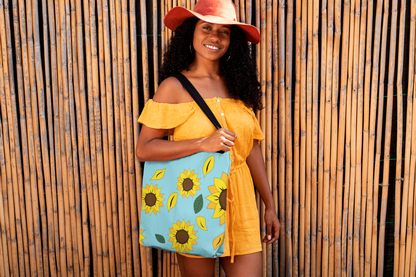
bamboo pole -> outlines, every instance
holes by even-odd
[[[149,69],[148,66],[148,49],[146,31],[146,4],[143,0],[140,7],[141,13],[141,19],[142,55],[143,87],[143,94],[145,103],[149,100],[150,94]],[[142,269],[142,274],[151,274],[153,269],[147,265],[148,256],[151,256],[151,251],[140,244],[140,254]],[[134,125],[134,142],[138,140],[139,133],[138,118],[138,108],[139,100],[136,90],[133,95],[134,111],[133,119]],[[153,57],[154,65],[154,91],[156,91],[158,86],[158,58],[157,38],[155,35],[157,30],[154,28],[153,36],[154,36],[154,53]],[[141,165],[138,159],[135,159],[136,177],[136,184],[138,184],[137,197],[138,208],[141,210],[142,205],[141,200],[141,187],[142,183],[141,176]],[[155,25],[157,22],[157,12],[155,12],[155,5],[157,9],[157,3],[153,0],[153,6],[154,14],[153,21]],[[132,87],[137,88],[137,73],[136,73],[133,80],[135,82]],[[137,71],[136,59],[132,57],[132,66],[135,65]],[[130,37],[136,46],[136,40],[135,36]],[[136,51],[132,51],[133,56]],[[140,213],[139,211],[138,217],[140,217]],[[162,23],[163,28],[164,30],[164,24]]]
[[[43,68],[41,62],[40,46],[39,21],[39,17],[38,4],[37,0],[32,1],[33,26],[35,62],[36,74],[36,81],[38,93],[39,105],[39,119],[41,140],[41,144],[43,160],[43,165],[46,199],[46,208],[44,201],[44,194],[43,185],[39,185],[39,198],[41,206],[43,240],[45,276],[49,275],[48,270],[53,277],[56,273],[56,269],[54,247],[54,235],[52,230],[48,230],[47,225],[53,226],[53,215],[52,192],[52,188],[50,173],[50,164],[48,154],[48,141],[47,126],[45,118],[45,90],[43,82]],[[50,266],[48,266],[47,258],[49,254],[49,260]],[[43,176],[38,175],[38,179]],[[47,242],[45,241],[45,237],[47,238]],[[47,244],[49,247],[49,251],[47,246]]]
[[[318,277],[323,275],[325,276],[322,269],[324,268],[323,263],[327,263],[327,254],[323,255],[324,252],[327,253],[327,242],[323,241],[327,239],[323,237],[327,235],[327,228],[324,222],[328,218],[324,214],[325,210],[324,205],[327,201],[324,200],[324,182],[324,173],[325,169],[324,160],[325,148],[324,150],[325,136],[325,101],[322,100],[326,98],[325,94],[326,90],[326,74],[327,44],[323,42],[327,41],[327,17],[326,10],[328,1],[324,0],[321,6],[321,24],[322,28],[321,33],[322,34],[321,39],[321,60],[320,75],[321,79],[320,96],[321,101],[320,102],[319,137],[318,168],[318,230],[317,245],[316,276]],[[325,228],[325,234],[323,233]]]
[[[337,168],[337,174],[336,213],[337,217],[336,222],[336,238],[335,240],[338,245],[336,245],[336,250],[337,256],[335,260],[336,264],[336,272],[340,275],[346,275],[346,258],[347,250],[345,230],[347,222],[347,213],[342,211],[342,196],[343,176],[344,172],[343,168],[344,156],[347,151],[343,147],[346,135],[346,118],[345,120],[347,105],[347,83],[349,40],[349,25],[350,20],[349,16],[350,8],[350,3],[344,0],[344,23],[343,21],[344,30],[338,30],[343,33],[342,41],[342,45],[347,46],[342,48],[341,59],[341,74],[340,103],[338,145]],[[346,186],[344,196],[346,200],[344,203],[344,207],[348,206],[349,192],[349,186]]]
[[[332,136],[333,144],[333,163],[334,166],[331,178],[333,180],[335,188],[334,189],[333,194],[335,206],[333,211],[335,215],[333,227],[334,229],[334,249],[335,253],[334,262],[334,271],[336,276],[341,276],[341,262],[342,258],[341,245],[342,210],[342,198],[343,182],[342,173],[343,175],[342,165],[344,157],[344,150],[345,120],[345,98],[341,99],[338,117],[338,113],[339,86],[340,64],[341,30],[341,0],[336,0],[334,8],[335,35],[334,40],[333,83],[332,111],[333,123],[333,132]]]
[[[53,223],[52,245],[49,251],[53,251],[56,258],[56,272],[53,274],[60,274],[60,263],[59,240],[59,230],[58,215],[57,193],[56,188],[57,184],[56,180],[58,174],[56,172],[54,138],[54,127],[52,99],[51,89],[55,93],[57,93],[56,83],[51,83],[50,56],[54,67],[52,69],[52,78],[56,78],[56,45],[51,43],[51,52],[50,54],[48,44],[44,43],[45,63],[45,70],[46,90],[47,94],[46,98],[47,102],[48,118],[48,124],[50,127],[48,128],[49,156],[51,168],[50,170],[51,174],[51,189],[52,205],[49,200],[49,204],[48,207],[53,209],[52,219]],[[44,24],[43,25],[44,42],[49,41],[49,35],[48,33],[49,25],[55,23],[48,22],[48,7],[46,1],[42,1],[42,17]],[[55,32],[51,35],[55,41]]]
[[[403,124],[404,117],[403,98],[403,87],[402,83],[404,58],[404,34],[406,2],[402,0],[401,4],[399,24],[400,25],[399,30],[398,60],[397,75],[397,123],[397,148],[396,171],[395,194],[395,222],[396,222],[394,230],[394,264],[393,273],[395,277],[399,276],[400,247],[400,221],[401,193],[404,179],[402,176],[402,170],[403,133],[404,129]],[[394,8],[398,5],[394,2],[392,12],[392,22],[396,22],[397,26],[397,12]]]
[[[73,38],[74,57],[78,57],[78,61],[74,60],[74,73],[79,71],[79,92],[75,99],[79,102],[76,103],[77,109],[77,120],[79,124],[78,131],[81,137],[79,140],[80,149],[82,147],[82,153],[80,153],[80,161],[84,160],[84,184],[82,184],[82,221],[84,253],[84,276],[88,276],[90,273],[90,267],[91,259],[89,246],[90,240],[87,219],[88,221],[87,212],[89,212],[89,219],[92,226],[94,221],[94,210],[92,209],[91,188],[91,172],[88,137],[88,121],[86,111],[85,98],[85,77],[84,72],[85,68],[84,63],[83,37],[82,31],[81,4],[78,0],[77,2],[71,1],[71,5],[76,7],[74,18],[76,18],[76,27],[72,25],[74,29]],[[96,261],[97,259],[96,253],[95,228],[91,226],[92,261]],[[94,266],[93,271],[96,272],[96,266],[94,262]]]
[[[114,114],[112,89],[114,89],[112,78],[112,74],[111,49],[112,49],[110,31],[110,20],[108,2],[109,1],[105,0],[103,2],[103,22],[105,58],[105,76],[106,84],[107,108],[108,114],[107,118],[108,132],[108,144],[109,158],[108,156],[110,170],[109,174],[110,187],[107,186],[106,194],[108,199],[111,194],[111,206],[107,206],[107,214],[109,227],[109,234],[115,234],[110,236],[110,242],[113,235],[114,239],[115,250],[110,252],[110,261],[116,259],[117,268],[113,264],[112,273],[116,274],[116,270],[121,274],[120,261],[120,252],[118,223],[117,208],[117,196],[115,160],[115,151],[114,147],[115,143],[114,132]],[[112,19],[115,21],[114,13]],[[113,256],[115,251],[115,257]],[[115,29],[114,34],[115,36]],[[114,49],[115,51],[115,44]],[[110,228],[111,223],[111,230]]]
[[[93,98],[94,96],[93,105],[95,126],[94,124],[95,132],[95,151],[96,155],[98,184],[96,195],[99,200],[99,206],[101,227],[101,235],[103,262],[103,268],[104,276],[109,276],[110,272],[109,249],[107,231],[107,206],[105,192],[105,171],[104,166],[105,155],[103,158],[103,149],[106,141],[102,138],[101,130],[104,119],[104,111],[102,111],[103,117],[101,117],[99,98],[100,90],[99,77],[99,56],[97,39],[101,38],[100,33],[101,29],[99,28],[97,33],[96,10],[95,1],[90,1],[90,28],[91,36],[92,78]],[[102,85],[101,93],[105,93],[105,88],[103,82]],[[98,10],[102,7],[97,7]]]
[[[97,275],[100,271],[102,275],[102,257],[98,255],[98,248],[101,243],[96,237],[99,229],[96,220],[93,191],[94,181],[95,154],[93,146],[94,138],[91,133],[93,129],[92,117],[88,121],[86,103],[87,99],[85,95],[86,91],[84,72],[85,68],[84,61],[84,51],[79,51],[79,56],[80,88],[80,96],[82,119],[82,124],[84,143],[84,147],[87,189],[88,207],[89,214],[92,251],[93,268],[92,269],[93,274]],[[89,4],[87,0],[84,3],[85,37],[85,58],[87,66],[87,87],[88,91],[92,91],[91,60],[90,42],[89,15],[88,8]],[[78,38],[77,40],[79,49],[84,49],[83,44],[83,39],[81,20],[81,12],[79,8],[77,11],[78,29]],[[77,0],[77,6],[81,8],[81,4],[79,0]],[[89,125],[91,130],[89,134],[88,129]],[[87,276],[89,271],[84,271]],[[91,97],[88,97],[88,101],[91,101]],[[90,262],[86,259],[86,265]],[[90,139],[91,141],[91,149],[90,146]]]
[[[313,98],[312,100],[313,90],[313,58],[312,54],[313,46],[312,38],[313,26],[313,18],[312,16],[313,6],[308,3],[306,12],[307,24],[307,42],[308,46],[307,49],[306,72],[306,148],[306,168],[305,172],[306,180],[306,187],[305,194],[306,192],[305,209],[305,273],[306,277],[311,275],[311,242],[311,200],[312,186],[311,182],[312,174],[312,107]]]
[[[103,27],[103,23],[108,26],[108,4],[99,0],[97,4],[98,36],[98,47],[100,91],[100,99],[102,119],[101,123],[102,133],[103,164],[104,182],[104,194],[103,198],[106,204],[106,223],[108,238],[107,237],[108,249],[108,253],[104,253],[108,255],[109,263],[109,268],[111,276],[115,276],[116,267],[114,261],[115,256],[114,249],[114,241],[112,217],[113,210],[112,205],[113,200],[111,180],[112,170],[114,160],[113,158],[110,165],[109,159],[110,145],[114,145],[113,134],[113,123],[112,108],[111,104],[112,100],[111,89],[111,63],[105,61],[105,55],[109,58],[109,53],[105,54],[104,52],[109,52],[109,47],[108,28]]]
[[[382,197],[380,221],[380,228],[378,248],[378,274],[383,277],[384,267],[384,246],[385,224],[387,208],[388,184],[390,160],[390,149],[393,112],[393,91],[395,70],[396,52],[397,22],[397,11],[398,1],[393,1],[392,6],[392,10],[391,33],[390,37],[391,45],[389,53],[388,88],[386,115],[385,138],[384,163],[383,174]],[[401,129],[402,117],[401,102],[402,100],[401,93],[398,89],[398,95],[397,99],[398,103],[398,132],[397,147],[402,146],[402,140],[400,136],[403,130]],[[385,45],[384,41],[387,31],[387,24],[388,14],[389,2],[385,1],[385,11],[383,23],[383,52]],[[372,255],[374,261],[373,264],[377,263],[375,258],[377,249],[377,241],[373,241],[373,245],[374,247]],[[402,148],[397,148],[397,158],[401,160],[401,157]],[[396,169],[396,174],[401,171],[401,161],[395,164],[399,165]],[[376,273],[376,270],[372,268],[372,272]],[[384,61],[382,53],[382,61]],[[382,71],[380,76],[383,76]]]
[[[156,91],[158,87],[159,79],[159,50],[158,35],[158,31],[156,27],[153,27],[153,57],[154,79],[154,91]],[[159,17],[157,1],[153,0],[153,26],[158,26],[158,21]],[[132,13],[130,17],[132,20],[133,16],[135,19],[135,14]],[[190,4],[190,3],[187,5],[188,9],[191,9]],[[134,23],[134,29],[136,25],[136,24],[135,20]],[[134,2],[131,2],[132,6]],[[147,99],[145,97],[145,103]],[[143,87],[146,88],[146,86]]]
[[[67,276],[67,266],[72,267],[72,256],[66,250],[67,243],[65,222],[66,220],[64,208],[63,183],[65,181],[66,175],[64,168],[65,167],[64,158],[61,153],[65,151],[62,144],[64,139],[61,127],[62,109],[61,110],[62,98],[62,82],[60,77],[62,69],[61,58],[61,51],[57,51],[57,61],[55,65],[58,69],[57,71],[56,82],[58,89],[54,95],[54,100],[55,136],[56,161],[58,170],[57,179],[58,205],[59,233],[61,265],[61,272],[62,276]],[[61,50],[61,33],[59,17],[59,9],[58,2],[55,2],[56,22],[56,37],[57,49]],[[50,9],[49,17],[52,23],[51,25],[55,25],[55,17],[52,9]],[[51,36],[52,40],[51,42],[54,44],[54,37]],[[52,27],[51,34],[55,34]],[[53,60],[51,65],[54,65]],[[52,3],[50,1],[50,8]]]
[[[292,273],[294,277],[299,274],[299,209],[300,201],[299,197],[300,171],[300,100],[301,94],[300,90],[301,76],[301,7],[302,1],[296,1],[296,14],[295,21],[296,25],[295,27],[296,31],[295,62],[295,88],[294,121],[294,127],[293,125],[294,133],[293,139],[294,147],[294,151],[293,194],[293,245],[292,268],[293,268],[292,272],[288,272],[288,275]],[[283,276],[282,272],[281,270],[279,275]],[[282,261],[281,257],[280,263]]]
[[[68,55],[69,75],[72,80],[72,86],[70,86],[70,95],[69,95],[71,130],[72,151],[74,171],[74,182],[73,186],[74,196],[70,201],[74,201],[72,207],[75,218],[76,224],[73,228],[76,235],[77,252],[80,274],[84,274],[84,262],[82,229],[81,222],[82,222],[81,215],[80,182],[81,184],[81,190],[86,187],[84,157],[84,152],[82,138],[82,129],[77,127],[75,131],[76,122],[82,123],[79,101],[79,88],[78,65],[76,41],[76,9],[75,2],[72,0],[66,2],[67,25]],[[80,142],[77,146],[77,138]]]
[[[97,272],[99,276],[103,276],[103,257],[102,242],[100,209],[99,208],[97,172],[96,144],[95,139],[96,139],[94,117],[94,87],[93,80],[92,49],[92,35],[93,33],[91,29],[92,22],[90,11],[90,5],[89,1],[84,1],[85,34],[86,50],[87,74],[88,93],[88,103],[89,133],[90,141],[91,161],[92,183],[91,198],[93,201],[95,220],[96,239],[95,240],[97,245],[96,250],[98,261],[98,266],[94,269],[94,273]]]
[[[125,203],[125,196],[124,192],[125,182],[128,182],[127,167],[127,159],[125,156],[126,152],[125,147],[126,144],[125,139],[125,125],[124,102],[124,70],[122,62],[123,60],[122,36],[121,11],[121,4],[120,0],[116,0],[116,6],[117,45],[118,79],[119,91],[119,111],[120,141],[119,154],[118,156],[120,168],[122,171],[122,175],[118,174],[119,178],[118,183],[119,206],[120,242],[120,244],[122,274],[127,276],[127,262],[126,258],[127,250],[127,246],[130,242],[127,240],[129,232],[127,224],[125,226],[125,222],[128,218],[125,211],[128,207]]]
[[[8,64],[13,64],[12,62],[11,43],[9,9],[9,4],[7,0],[4,4],[4,17],[2,10],[1,15],[1,25],[5,32],[2,32],[2,41],[3,63],[4,64],[6,87],[9,86],[10,90],[10,95],[8,101],[11,106],[13,129],[14,133],[12,137],[14,137],[14,147],[16,159],[17,173],[18,181],[16,189],[17,191],[14,195],[19,197],[19,201],[15,200],[16,204],[19,203],[19,208],[21,215],[21,220],[16,222],[17,225],[21,225],[22,235],[23,245],[20,243],[20,251],[23,251],[24,261],[20,266],[24,266],[25,273],[29,275],[30,269],[28,238],[24,197],[23,177],[22,168],[22,156],[20,150],[20,139],[17,114],[16,101],[15,103],[16,95],[14,81],[14,74],[13,67],[9,67]],[[27,156],[27,152],[23,150],[23,158],[25,179],[29,179],[29,172],[27,171],[28,165]],[[27,147],[26,130],[24,127],[22,134],[22,144]],[[4,39],[7,32],[7,43]],[[7,53],[8,61],[6,58],[6,51]],[[7,254],[7,249],[3,252]],[[23,117],[23,122],[25,125],[25,121]],[[3,7],[2,0],[0,2]],[[6,238],[4,242],[6,243]]]
[[[351,169],[350,186],[354,187],[355,194],[354,198],[355,202],[350,203],[351,210],[353,210],[353,216],[349,225],[351,225],[351,236],[353,236],[352,256],[352,260],[350,263],[353,276],[358,276],[360,268],[359,265],[359,237],[360,215],[360,192],[360,183],[357,184],[356,179],[356,175],[357,151],[357,130],[360,132],[357,128],[357,105],[358,97],[357,93],[358,79],[358,56],[357,54],[359,50],[359,34],[360,26],[359,22],[361,11],[358,2],[355,11],[355,22],[358,23],[354,25],[355,29],[354,34],[355,35],[354,42],[354,51],[352,69],[352,74],[353,78],[352,83],[351,121],[352,119],[351,130]],[[351,274],[350,270],[347,275]]]
[[[389,10],[389,4],[386,0],[384,4],[384,9],[382,30],[381,53],[380,60],[379,95],[378,97],[379,103],[377,121],[376,157],[374,175],[374,200],[372,232],[371,255],[371,274],[375,275],[377,271],[377,251],[378,211],[379,182],[380,178],[380,168],[381,146],[383,123],[384,94],[386,59],[387,29]],[[385,150],[389,150],[385,154],[384,165],[383,175],[385,174],[384,170],[386,170],[386,163],[389,164],[388,158],[390,151],[391,125],[388,127],[391,123],[392,103],[392,95],[388,95],[388,99],[390,99],[387,104],[387,117],[390,113],[390,122],[386,122],[386,131],[390,128],[390,138],[386,137],[385,146]],[[382,275],[382,271],[378,273]],[[387,174],[389,169],[387,167]],[[376,67],[376,62],[374,64]]]
[[[126,230],[131,232],[132,242],[127,246],[128,269],[133,266],[128,264],[134,259],[137,263],[138,261],[139,231],[137,217],[137,209],[136,196],[134,192],[135,188],[134,182],[135,178],[134,169],[135,164],[134,160],[134,156],[132,120],[132,97],[130,93],[132,89],[131,84],[131,66],[129,49],[130,45],[128,31],[129,27],[128,12],[123,12],[122,22],[123,36],[123,47],[124,73],[125,97],[126,128],[127,142],[126,140],[128,167],[128,181],[129,187],[125,189],[126,196],[125,200],[128,205],[126,211],[126,219],[131,220],[131,226],[126,224]],[[123,0],[122,5],[122,11],[128,11],[127,1]],[[133,245],[133,257],[131,257],[131,252],[130,245]],[[131,196],[129,200],[127,196]]]
[[[409,43],[409,48],[411,52],[409,54],[409,76],[413,76],[409,78],[408,93],[413,95],[415,98],[416,84],[416,73],[413,77],[415,71],[416,61],[416,57],[415,52],[416,48],[415,41],[415,34],[414,34],[416,18],[416,0],[411,3],[411,18],[412,18],[410,30],[412,32],[410,36]],[[408,249],[412,248],[411,254],[410,269],[410,274],[415,274],[416,255],[415,255],[414,251],[416,248],[416,233],[414,225],[416,224],[416,201],[413,205],[413,235],[412,245],[410,245],[410,241],[407,241],[408,245],[406,249],[406,260],[405,277],[408,273],[407,269],[408,255]],[[412,159],[413,157],[413,143],[416,139],[414,137],[413,128],[412,131]],[[410,209],[408,216],[408,226],[412,225],[410,215],[412,212]],[[409,202],[412,201],[409,195]],[[409,234],[411,230],[407,230]],[[412,170],[410,175],[412,177]],[[413,104],[415,105],[415,101]],[[415,110],[412,111],[415,112]],[[412,119],[415,120],[415,118]]]
[[[412,199],[408,197],[409,193],[409,184],[410,174],[413,170],[410,169],[411,142],[412,136],[412,132],[409,130],[412,130],[413,110],[412,108],[414,95],[411,93],[411,89],[409,89],[407,95],[407,114],[406,116],[407,120],[406,127],[407,133],[406,131],[405,154],[404,183],[403,184],[403,194],[401,214],[400,241],[400,245],[399,272],[399,276],[404,276],[409,271],[405,271],[406,249],[406,232],[408,213],[408,208],[404,208],[408,206],[408,200],[412,201]],[[411,72],[413,64],[409,63],[409,88],[411,88],[411,82],[412,76]],[[405,13],[404,10],[400,21],[404,23]],[[409,49],[411,50],[412,39],[409,39]],[[414,33],[410,32],[410,36],[413,36],[413,44],[414,42]],[[413,52],[410,50],[409,57],[410,58]],[[411,12],[412,12],[415,6],[411,6]],[[411,25],[411,31],[413,26],[415,25]]]
[[[111,54],[113,58],[112,69],[113,78],[112,81],[113,87],[114,109],[115,143],[114,141],[115,148],[115,152],[111,158],[117,165],[116,170],[111,177],[115,187],[113,189],[113,197],[114,197],[118,194],[117,189],[117,184],[122,184],[122,168],[120,168],[120,162],[117,157],[121,157],[120,133],[119,100],[118,83],[117,52],[117,46],[116,15],[115,4],[114,0],[110,0],[110,4],[111,40]],[[124,230],[121,229],[119,224],[119,218],[117,208],[117,198],[112,199],[113,216],[115,247],[116,267],[117,275],[122,274],[121,259],[122,240],[121,238],[124,234]],[[124,209],[121,206],[120,209]]]
[[[1,245],[3,256],[1,260],[3,264],[4,276],[5,276],[10,272],[9,261],[9,253],[7,245],[6,217],[8,217],[8,212],[6,215],[5,211],[7,211],[7,206],[4,206],[4,200],[7,199],[7,195],[3,194],[3,187],[6,183],[7,178],[6,174],[6,170],[4,148],[2,126],[1,122],[0,123],[0,175],[2,187],[0,187],[0,221],[1,241]],[[0,121],[2,122],[1,117],[0,116]]]
[[[19,265],[19,260],[23,263],[23,256],[19,257],[16,232],[15,217],[13,191],[13,183],[18,181],[16,179],[16,174],[13,169],[12,166],[11,150],[12,146],[9,140],[9,127],[12,123],[8,122],[13,119],[7,116],[7,112],[6,99],[4,83],[2,59],[0,61],[0,103],[3,127],[4,149],[4,156],[6,161],[11,161],[11,162],[6,162],[6,181],[3,185],[3,195],[7,195],[4,200],[5,204],[5,209],[9,218],[6,218],[6,231],[9,235],[8,242],[10,246],[8,250],[12,257],[9,265],[11,274],[19,275],[22,271]]]
[[[286,257],[286,269],[289,274],[293,274],[293,266],[292,262],[293,258],[292,231],[292,221],[293,213],[292,209],[293,203],[293,165],[293,152],[292,148],[293,142],[292,115],[293,110],[292,107],[292,88],[293,84],[292,77],[293,67],[292,63],[293,57],[293,32],[286,32],[282,31],[286,36],[287,49],[285,59],[285,73],[283,70],[282,74],[286,74],[285,83],[286,88],[284,101],[285,121],[285,138],[286,146],[285,144],[286,160],[286,177],[285,181],[286,189],[286,205],[285,209],[286,213],[286,240],[285,244],[287,249],[285,253]],[[287,30],[293,30],[293,15],[294,3],[292,0],[287,2],[287,17],[286,26]],[[274,258],[277,262],[277,244],[276,242]],[[284,3],[282,3],[280,11],[284,12]],[[275,40],[277,41],[277,34],[279,37],[283,36],[276,32],[276,36]],[[278,9],[274,6],[274,12]],[[276,17],[272,20],[276,23]],[[277,202],[277,194],[274,201]],[[273,271],[278,272],[277,268]],[[277,5],[277,1],[273,2]],[[277,17],[277,13],[273,14]],[[275,41],[273,45],[277,44]]]
[[[312,20],[312,37],[313,56],[312,60],[314,69],[312,73],[313,84],[312,85],[312,103],[313,107],[312,114],[312,150],[311,179],[312,185],[311,202],[312,200],[311,209],[311,276],[313,277],[317,276],[317,247],[317,212],[318,196],[317,198],[318,189],[317,185],[318,179],[317,173],[318,169],[318,141],[319,125],[318,119],[319,105],[318,101],[319,93],[319,43],[318,39],[319,25],[319,1],[313,1]]]

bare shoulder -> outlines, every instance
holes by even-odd
[[[162,103],[167,103],[174,104],[188,102],[192,101],[192,98],[177,79],[173,77],[169,77],[162,82],[158,88],[153,98],[154,101]]]

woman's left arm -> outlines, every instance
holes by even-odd
[[[259,192],[262,199],[265,205],[265,213],[264,217],[267,228],[266,231],[266,235],[263,239],[263,242],[270,244],[277,240],[279,238],[280,230],[280,223],[277,217],[273,198],[268,181],[261,150],[260,146],[257,140],[254,140],[252,148],[248,157],[246,161],[251,173],[252,178],[257,190]]]

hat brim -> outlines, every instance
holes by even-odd
[[[252,25],[230,20],[222,17],[209,15],[203,15],[179,6],[177,6],[170,10],[165,16],[164,21],[165,26],[173,31],[183,23],[187,19],[192,17],[196,17],[202,20],[210,23],[226,25],[237,25],[243,30],[246,35],[247,40],[257,45],[260,41],[260,34],[257,28]]]

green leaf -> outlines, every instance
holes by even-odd
[[[195,214],[199,213],[202,210],[203,206],[203,198],[202,194],[200,195],[195,199],[194,204],[194,210]]]
[[[165,242],[165,240],[163,236],[158,234],[155,234],[155,236],[158,242],[164,244]]]

